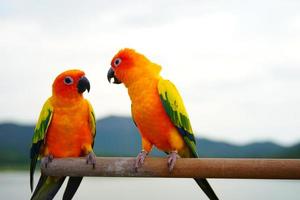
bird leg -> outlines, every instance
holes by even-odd
[[[178,152],[176,151],[171,151],[169,155],[168,156],[168,160],[167,164],[168,164],[169,171],[170,173],[173,169],[176,163],[177,158],[178,156]]]
[[[135,165],[135,169],[136,173],[139,167],[140,168],[144,163],[144,161],[146,157],[148,154],[148,152],[144,150],[142,150],[138,155],[136,158]]]
[[[51,163],[54,158],[53,155],[50,154],[42,158],[41,163],[41,165],[45,167],[46,168],[47,168],[49,163]]]
[[[86,157],[86,164],[92,164],[93,166],[93,168],[95,168],[96,162],[96,156],[94,152],[92,150]]]

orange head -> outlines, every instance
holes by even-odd
[[[79,70],[68,70],[64,72],[63,72],[56,77],[52,86],[52,91],[53,95],[57,97],[68,98],[72,98],[81,97],[83,92],[86,90],[90,91],[90,84],[83,71]]]
[[[139,53],[132,49],[126,48],[125,49],[121,49],[113,58],[111,62],[111,67],[108,72],[107,77],[110,83],[111,78],[115,78],[113,83],[117,84],[124,83],[127,87],[132,83],[142,78],[149,78],[156,77],[158,76],[161,69],[161,68],[158,64],[153,63],[143,55]]]

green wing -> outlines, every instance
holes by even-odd
[[[51,121],[53,114],[53,106],[52,108],[50,97],[45,103],[40,114],[38,121],[34,130],[34,134],[32,140],[32,145],[30,151],[31,164],[30,167],[30,182],[31,192],[33,188],[33,177],[36,164],[41,152],[40,152],[43,146],[45,137],[47,133],[47,130],[51,122]]]
[[[186,110],[182,99],[178,91],[174,85],[173,83],[168,80],[160,79],[158,85],[158,90],[160,97],[162,103],[165,110],[173,123],[182,136],[185,142],[189,148],[194,157],[198,157],[196,146],[196,142],[194,137],[193,132],[188,115]]]
[[[86,100],[87,103],[89,107],[89,121],[91,129],[92,134],[94,139],[95,139],[96,133],[96,120],[94,111],[92,106],[88,100]],[[92,148],[94,145],[94,141],[93,139]]]

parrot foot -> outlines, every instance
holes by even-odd
[[[41,165],[45,167],[46,168],[47,168],[49,163],[51,163],[54,158],[53,155],[50,154],[44,157],[43,158],[41,161]]]
[[[167,162],[169,170],[169,172],[173,172],[172,171],[176,163],[177,158],[178,156],[178,152],[176,151],[171,151],[168,157],[168,162]]]
[[[86,157],[86,164],[92,164],[93,166],[93,168],[95,168],[96,162],[96,156],[94,152],[92,150]]]
[[[148,154],[148,152],[144,150],[142,150],[138,155],[136,158],[135,165],[135,170],[137,173],[138,169],[139,168],[144,164],[144,161],[146,157]]]

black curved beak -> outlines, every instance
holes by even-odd
[[[107,78],[109,83],[110,83],[112,78],[114,78],[114,79],[113,83],[116,84],[118,84],[123,83],[121,81],[116,78],[114,70],[111,68],[110,68],[107,74]]]
[[[84,76],[80,78],[78,82],[77,87],[79,93],[83,93],[86,89],[89,93],[90,89],[90,83],[88,79]]]

